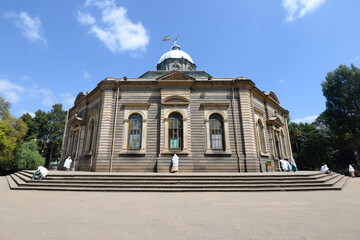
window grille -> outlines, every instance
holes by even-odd
[[[172,113],[169,117],[169,149],[172,150],[182,150],[183,148],[183,125],[182,116],[178,113]]]
[[[210,129],[210,135],[211,149],[214,150],[224,150],[224,138],[223,125],[223,121],[222,117],[217,114],[212,114],[209,119]]]
[[[142,128],[142,116],[139,114],[133,114],[129,119],[128,138],[128,144],[127,146],[128,150],[140,150],[141,148]]]

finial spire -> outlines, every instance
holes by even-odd
[[[175,38],[174,45],[172,46],[172,50],[181,50],[180,46],[178,44],[177,46],[178,35],[179,37],[178,33]]]

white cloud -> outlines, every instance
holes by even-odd
[[[48,89],[42,88],[38,89],[35,92],[41,96],[42,100],[42,105],[50,107],[55,104],[56,100],[56,99],[52,91]]]
[[[298,123],[302,122],[303,123],[310,123],[316,120],[316,118],[320,115],[315,115],[311,116],[307,116],[302,118],[294,119],[293,122]]]
[[[358,55],[357,57],[356,57],[352,60],[351,61],[351,62],[355,62],[359,60],[360,58]]]
[[[89,80],[90,80],[91,76],[86,70],[84,70],[83,75],[84,79]]]
[[[100,8],[115,7],[116,7],[116,4],[114,0],[86,0],[85,4],[83,5],[88,6],[96,6]]]
[[[77,20],[82,24],[89,25],[90,27],[89,33],[94,35],[113,53],[120,53],[126,51],[146,51],[146,46],[149,42],[149,38],[146,30],[140,22],[136,24],[129,19],[127,15],[127,9],[123,7],[117,7],[114,0],[87,0],[84,5],[86,7],[95,7],[101,10],[101,21],[97,24],[95,19],[92,15],[78,11]]]
[[[60,95],[61,101],[60,101],[63,105],[63,109],[68,109],[73,106],[75,100],[75,96],[69,93],[65,93]]]
[[[20,11],[19,13],[13,12],[5,12],[4,17],[8,18],[15,19],[15,23],[16,27],[20,29],[22,33],[29,41],[34,42],[39,41],[46,45],[46,40],[44,36],[43,35],[41,28],[41,22],[39,18],[40,17],[30,17],[27,12]]]
[[[281,79],[279,81],[280,84],[284,84],[285,82],[285,80]]]
[[[83,24],[87,24],[91,25],[95,24],[96,21],[94,17],[93,17],[88,13],[83,13],[79,11],[77,13],[77,18],[79,22],[79,23]]]
[[[67,109],[74,105],[73,104],[76,97],[69,93],[60,93],[60,94],[56,96],[51,90],[43,88],[39,88],[35,85],[29,92],[31,97],[37,99],[39,99],[44,106],[50,107],[57,103],[61,103],[63,105],[64,109]]]
[[[286,12],[287,12],[286,21],[290,22],[296,19],[301,18],[307,14],[314,11],[315,10],[325,3],[326,0],[282,0],[282,5]]]
[[[14,84],[7,80],[1,80],[0,78],[0,94],[8,101],[13,104],[17,104],[19,102],[20,98],[19,94],[22,92],[24,92],[24,88],[21,87],[21,86]]]

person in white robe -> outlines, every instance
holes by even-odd
[[[355,170],[350,163],[349,168],[349,172],[351,177],[354,178],[355,176]]]
[[[32,179],[34,180],[36,177],[39,181],[40,180],[45,177],[47,176],[49,171],[44,167],[43,166],[39,166],[37,170],[34,173]]]
[[[293,157],[291,155],[290,157],[290,162],[293,173],[294,172],[298,171],[297,166]]]
[[[320,171],[320,172],[328,174],[330,174],[330,171],[327,165],[325,164],[321,166]]]
[[[69,171],[71,167],[72,160],[70,156],[67,156],[69,157],[65,160],[64,164],[64,168],[66,168],[66,171]]]
[[[175,153],[172,159],[172,167],[171,172],[174,173],[178,171],[179,162],[179,158]]]
[[[287,161],[283,159],[281,159],[280,161],[279,159],[281,166],[282,170],[288,172],[291,170],[291,166],[288,161]]]

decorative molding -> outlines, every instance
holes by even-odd
[[[182,96],[172,96],[168,97],[162,100],[161,104],[164,105],[189,105],[190,103],[190,101],[186,98]]]
[[[176,80],[174,81],[178,80],[182,81],[184,80],[189,81],[193,81],[196,79],[194,78],[189,76],[179,72],[180,71],[171,71],[170,73],[162,76],[156,79],[158,81],[159,81]]]
[[[216,103],[201,103],[201,107],[202,106],[206,108],[209,107],[224,108],[228,108],[229,104],[228,102],[220,102]]]
[[[262,116],[263,116],[265,112],[262,110],[256,107],[254,107],[254,111]]]
[[[133,102],[122,102],[122,104],[121,102],[122,106],[127,107],[142,107],[147,108],[152,104],[150,103],[143,103],[137,102],[139,103]]]
[[[86,125],[86,122],[81,118],[77,117],[76,116],[71,124],[71,127],[78,126],[76,125],[82,126]]]
[[[145,155],[146,153],[146,149],[142,149],[137,151],[133,150],[124,150],[122,149],[118,154],[120,155],[118,156],[125,155]]]
[[[205,155],[219,155],[226,156],[230,156],[232,155],[231,151],[216,151],[209,149],[205,151]]]
[[[268,120],[266,121],[267,125],[279,126],[279,127],[283,125],[283,123],[279,117],[278,116],[274,116],[272,117]]]

